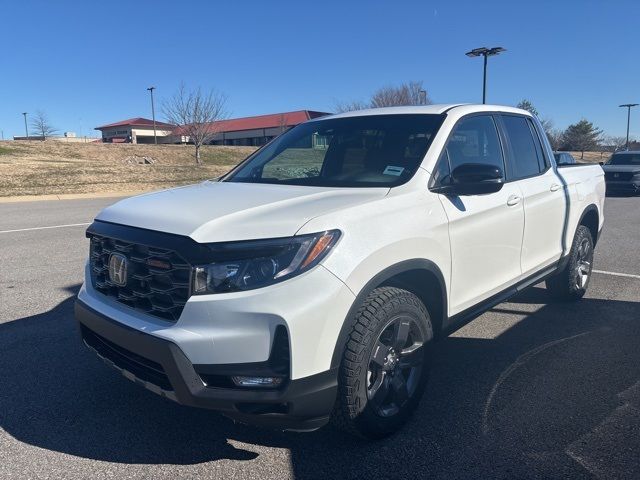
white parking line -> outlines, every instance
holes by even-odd
[[[68,227],[85,226],[90,225],[90,221],[89,223],[85,223],[69,224],[49,226],[37,227],[25,228],[21,229],[5,230],[0,230],[0,234],[5,233],[11,233],[18,232],[31,231],[48,229],[63,228]]]
[[[594,268],[593,273],[596,273],[608,275],[623,277],[631,278],[640,279],[640,275],[638,275],[623,273],[595,270]]]

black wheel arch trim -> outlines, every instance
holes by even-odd
[[[584,209],[581,215],[579,220],[576,225],[576,230],[579,225],[583,225],[583,221],[586,216],[591,212],[595,212],[598,220],[598,224],[596,226],[596,234],[593,239],[594,245],[595,246],[599,239],[602,230],[600,227],[599,222],[601,214],[598,208],[595,204],[591,203]]]
[[[441,305],[443,318],[439,319],[441,327],[447,316],[447,291],[444,277],[439,267],[432,261],[425,259],[408,259],[387,267],[369,280],[356,296],[344,320],[335,345],[331,361],[331,368],[337,368],[340,364],[343,351],[348,337],[355,322],[355,315],[358,309],[362,304],[369,293],[379,286],[383,285],[387,281],[400,274],[412,271],[421,270],[433,274],[436,278],[440,286],[442,301]],[[434,328],[435,332],[439,328]]]

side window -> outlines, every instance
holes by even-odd
[[[525,117],[509,115],[502,116],[504,126],[511,146],[510,157],[513,170],[513,179],[518,179],[528,177],[539,174],[543,169],[540,165],[537,151],[532,132]]]
[[[480,163],[498,166],[504,173],[504,164],[501,147],[495,123],[492,117],[488,115],[481,115],[467,118],[460,121],[453,130],[445,149],[449,159],[451,172],[458,166],[467,163]]]
[[[550,165],[544,153],[543,145],[539,136],[539,130],[537,130],[531,119],[527,119],[533,138],[539,165],[541,172],[546,170]]]

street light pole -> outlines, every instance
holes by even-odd
[[[484,62],[483,69],[483,96],[482,103],[486,105],[486,89],[487,69],[487,56],[485,53],[483,56],[483,64]]]
[[[154,142],[157,146],[157,140],[156,125],[155,114],[154,103],[153,92],[156,87],[153,86],[146,89],[150,92],[151,101],[152,115],[153,122],[154,138]]]
[[[474,57],[483,56],[483,98],[482,103],[485,104],[486,102],[486,91],[487,69],[487,58],[490,56],[495,56],[507,50],[502,47],[493,47],[491,48],[482,47],[471,50],[464,55],[470,57]]]
[[[640,105],[636,103],[634,104],[623,104],[618,106],[621,107],[626,107],[628,111],[627,120],[626,141],[626,147],[625,145],[626,150],[629,150],[629,142],[630,122],[630,112],[631,108]]]
[[[27,140],[29,139],[27,123],[27,112],[23,112],[25,128],[26,141]]]

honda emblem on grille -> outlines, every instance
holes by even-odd
[[[114,285],[119,286],[125,286],[127,282],[127,271],[128,263],[127,258],[123,255],[119,253],[112,253],[109,258],[109,266],[108,270],[109,274],[109,279]]]
[[[618,178],[620,176],[619,173],[614,173],[613,177],[616,178]]]

